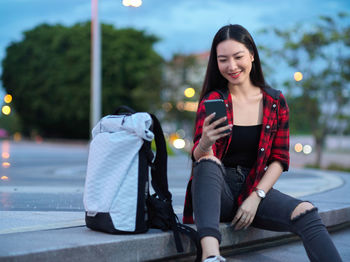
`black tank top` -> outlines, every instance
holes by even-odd
[[[235,167],[238,165],[245,167],[251,168],[254,164],[257,158],[258,148],[260,136],[262,125],[246,126],[240,126],[234,125],[232,129],[232,138],[227,152],[223,160],[223,164],[227,167]]]

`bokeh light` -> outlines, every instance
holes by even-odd
[[[8,177],[4,175],[5,176],[1,176],[1,180],[8,180]]]
[[[11,155],[7,152],[2,152],[2,158],[4,159],[8,159],[10,156]]]
[[[184,138],[186,136],[186,132],[182,129],[180,129],[176,131],[176,133],[179,137],[180,138]]]
[[[295,82],[296,80],[297,82],[302,80],[303,78],[303,74],[300,72],[295,72],[294,75]]]
[[[297,143],[296,145],[295,143],[294,150],[298,153],[302,152],[303,148],[303,145],[301,143]]]
[[[196,112],[198,107],[198,102],[185,102],[184,105],[184,110],[187,111],[192,112]]]
[[[190,87],[191,88],[186,88],[184,92],[184,95],[189,98],[193,97],[195,94],[195,89]]]
[[[10,94],[6,94],[4,97],[4,102],[7,103],[11,103],[12,101],[12,96]]]
[[[303,148],[303,153],[306,154],[310,154],[312,151],[312,147],[309,145],[305,145]]]
[[[185,103],[182,101],[178,101],[180,102],[177,102],[176,108],[180,111],[184,111],[185,109]]]
[[[140,7],[142,4],[142,0],[123,0],[122,3],[124,6],[129,7],[127,6],[136,7]]]
[[[133,3],[133,5],[131,6],[136,7],[140,7],[142,4],[142,0],[136,0],[132,1]]]
[[[171,103],[170,102],[166,102],[162,104],[162,108],[167,112],[171,111],[172,107],[173,107]]]
[[[122,3],[124,6],[129,6],[132,4],[130,2],[132,1],[128,0],[123,0]]]
[[[172,133],[171,135],[170,133],[169,140],[171,144],[172,142],[172,145],[174,141],[180,138],[178,134],[176,133]]]
[[[22,137],[20,133],[18,132],[16,132],[13,136],[14,141],[18,142],[19,141],[23,138]]]
[[[12,165],[8,162],[3,162],[2,165],[4,168],[7,168],[11,166]]]
[[[9,115],[11,113],[11,109],[10,106],[6,105],[2,107],[2,113],[5,115]]]
[[[179,139],[174,140],[173,145],[175,148],[179,149],[183,149],[185,146],[186,145],[185,140],[179,138]]]

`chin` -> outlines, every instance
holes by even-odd
[[[245,82],[240,79],[235,79],[225,78],[229,81],[227,82],[233,85],[239,85],[243,83],[243,82]]]

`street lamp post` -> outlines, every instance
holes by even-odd
[[[91,131],[97,123],[101,117],[101,39],[100,26],[98,18],[98,0],[91,0],[92,11],[91,28],[91,87],[90,110],[90,125]],[[124,0],[123,3],[125,6],[140,7],[142,4],[142,0]]]
[[[90,118],[90,125],[91,131],[97,123],[101,117],[101,41],[100,26],[98,18],[98,0],[92,0],[92,8],[91,31],[91,85]]]

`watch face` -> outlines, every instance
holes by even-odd
[[[263,190],[259,189],[257,191],[258,196],[262,198],[265,198],[265,192]]]

